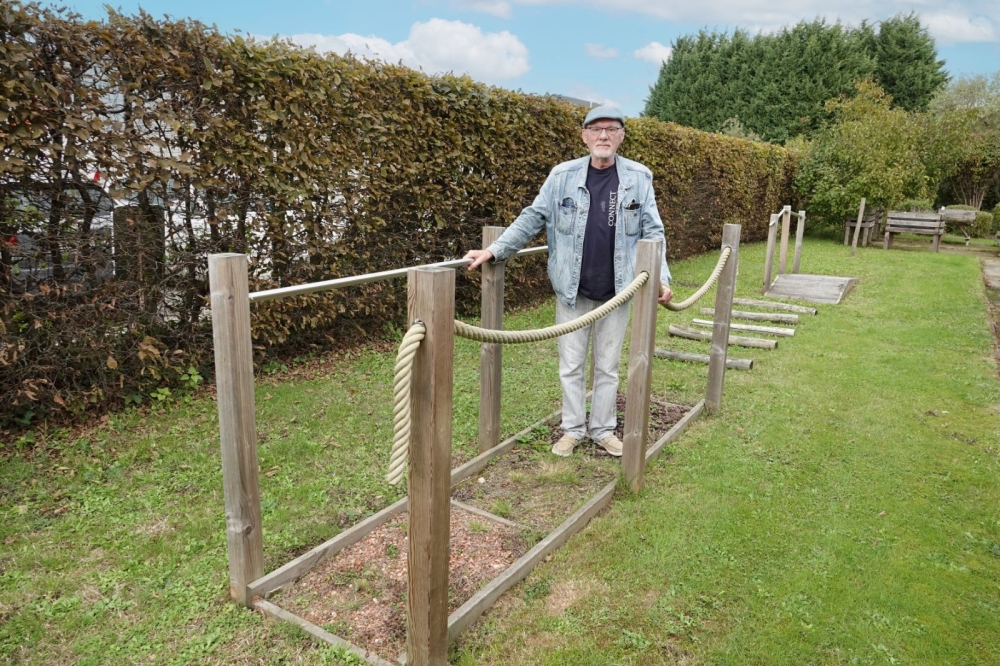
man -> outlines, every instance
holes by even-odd
[[[544,227],[548,238],[548,273],[557,298],[557,324],[576,319],[609,300],[634,280],[637,240],[642,239],[664,240],[664,229],[656,207],[650,169],[640,164],[616,155],[625,135],[624,116],[618,108],[604,105],[590,110],[583,123],[582,137],[590,156],[558,164],[551,172],[533,203],[524,209],[508,229],[488,249],[468,251],[469,271],[490,260],[503,261],[518,251]],[[585,434],[585,364],[592,332],[594,349],[594,388],[589,426],[591,439],[613,456],[622,456],[622,443],[615,435],[619,363],[628,320],[628,308],[623,306],[590,326],[559,338],[560,378],[563,392],[562,437],[551,450],[556,455],[569,456]],[[659,303],[665,306],[672,297],[664,242]]]

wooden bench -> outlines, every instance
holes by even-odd
[[[941,208],[940,212],[945,222],[953,224],[961,231],[965,238],[966,245],[969,245],[971,238],[967,228],[974,223],[976,219],[977,211]]]
[[[945,228],[945,221],[943,216],[936,212],[920,212],[888,211],[886,222],[883,249],[889,249],[892,245],[893,237],[898,233],[909,233],[929,235],[933,236],[932,248],[934,252],[939,252],[940,244]]]
[[[874,208],[865,212],[861,225],[861,247],[868,247],[871,238],[877,236],[880,231],[884,209]],[[851,235],[853,230],[857,223],[857,215],[847,215],[845,218],[845,223],[844,246],[851,245]]]

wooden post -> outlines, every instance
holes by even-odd
[[[734,224],[726,224],[723,229],[722,248],[733,248],[730,256],[721,274],[718,282],[713,331],[705,405],[709,412],[717,412],[721,406],[723,383],[726,365],[729,336],[729,328],[737,271],[741,226]]]
[[[859,233],[862,224],[866,202],[866,198],[862,197],[860,205],[855,229],[853,235],[851,250],[851,256],[855,256]]]
[[[790,226],[791,210],[790,206],[784,206],[780,214],[782,219],[781,228],[781,237],[779,255],[779,266],[778,273],[781,275],[786,273],[786,269],[788,250],[788,243],[790,232]]]
[[[772,283],[772,277],[777,229],[777,222],[778,214],[772,214],[770,217],[765,257],[764,279],[763,292],[766,295],[770,288]]]
[[[409,270],[409,321],[421,320],[426,326],[426,335],[414,357],[411,394],[411,428],[409,482],[407,636],[408,663],[412,666],[446,666],[449,571],[450,497],[454,334],[454,306],[455,274],[453,269],[432,268]]]
[[[796,231],[796,238],[794,255],[792,272],[797,275],[800,271],[800,265],[804,232],[806,213],[803,209],[798,212],[798,217]]]
[[[662,241],[640,240],[637,247],[636,260],[636,273],[647,270],[649,278],[632,299],[632,330],[628,371],[622,465],[623,474],[632,491],[638,491],[643,485],[648,426],[652,368],[654,355],[657,309],[660,290],[660,269],[663,253]]]
[[[482,343],[480,355],[480,400],[478,449],[481,453],[499,444],[502,383],[502,355],[503,345],[492,343]],[[486,262],[482,267],[481,325],[484,329],[502,329],[504,308],[504,262]],[[504,227],[486,225],[483,229],[483,249],[485,249],[503,233]]]
[[[223,479],[231,598],[249,607],[253,603],[247,585],[264,575],[264,568],[255,413],[253,368],[247,257],[242,254],[227,253],[209,255],[209,272]]]

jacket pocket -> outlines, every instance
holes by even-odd
[[[626,206],[622,212],[624,220],[626,234],[630,236],[634,236],[638,234],[640,230],[641,208],[642,207],[630,208]]]
[[[566,197],[559,203],[556,219],[556,228],[558,232],[566,234],[572,234],[577,213],[577,203],[570,197]]]

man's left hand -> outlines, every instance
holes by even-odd
[[[657,300],[658,303],[663,306],[666,307],[671,300],[673,296],[673,292],[667,285],[661,284],[660,287],[660,294]]]

